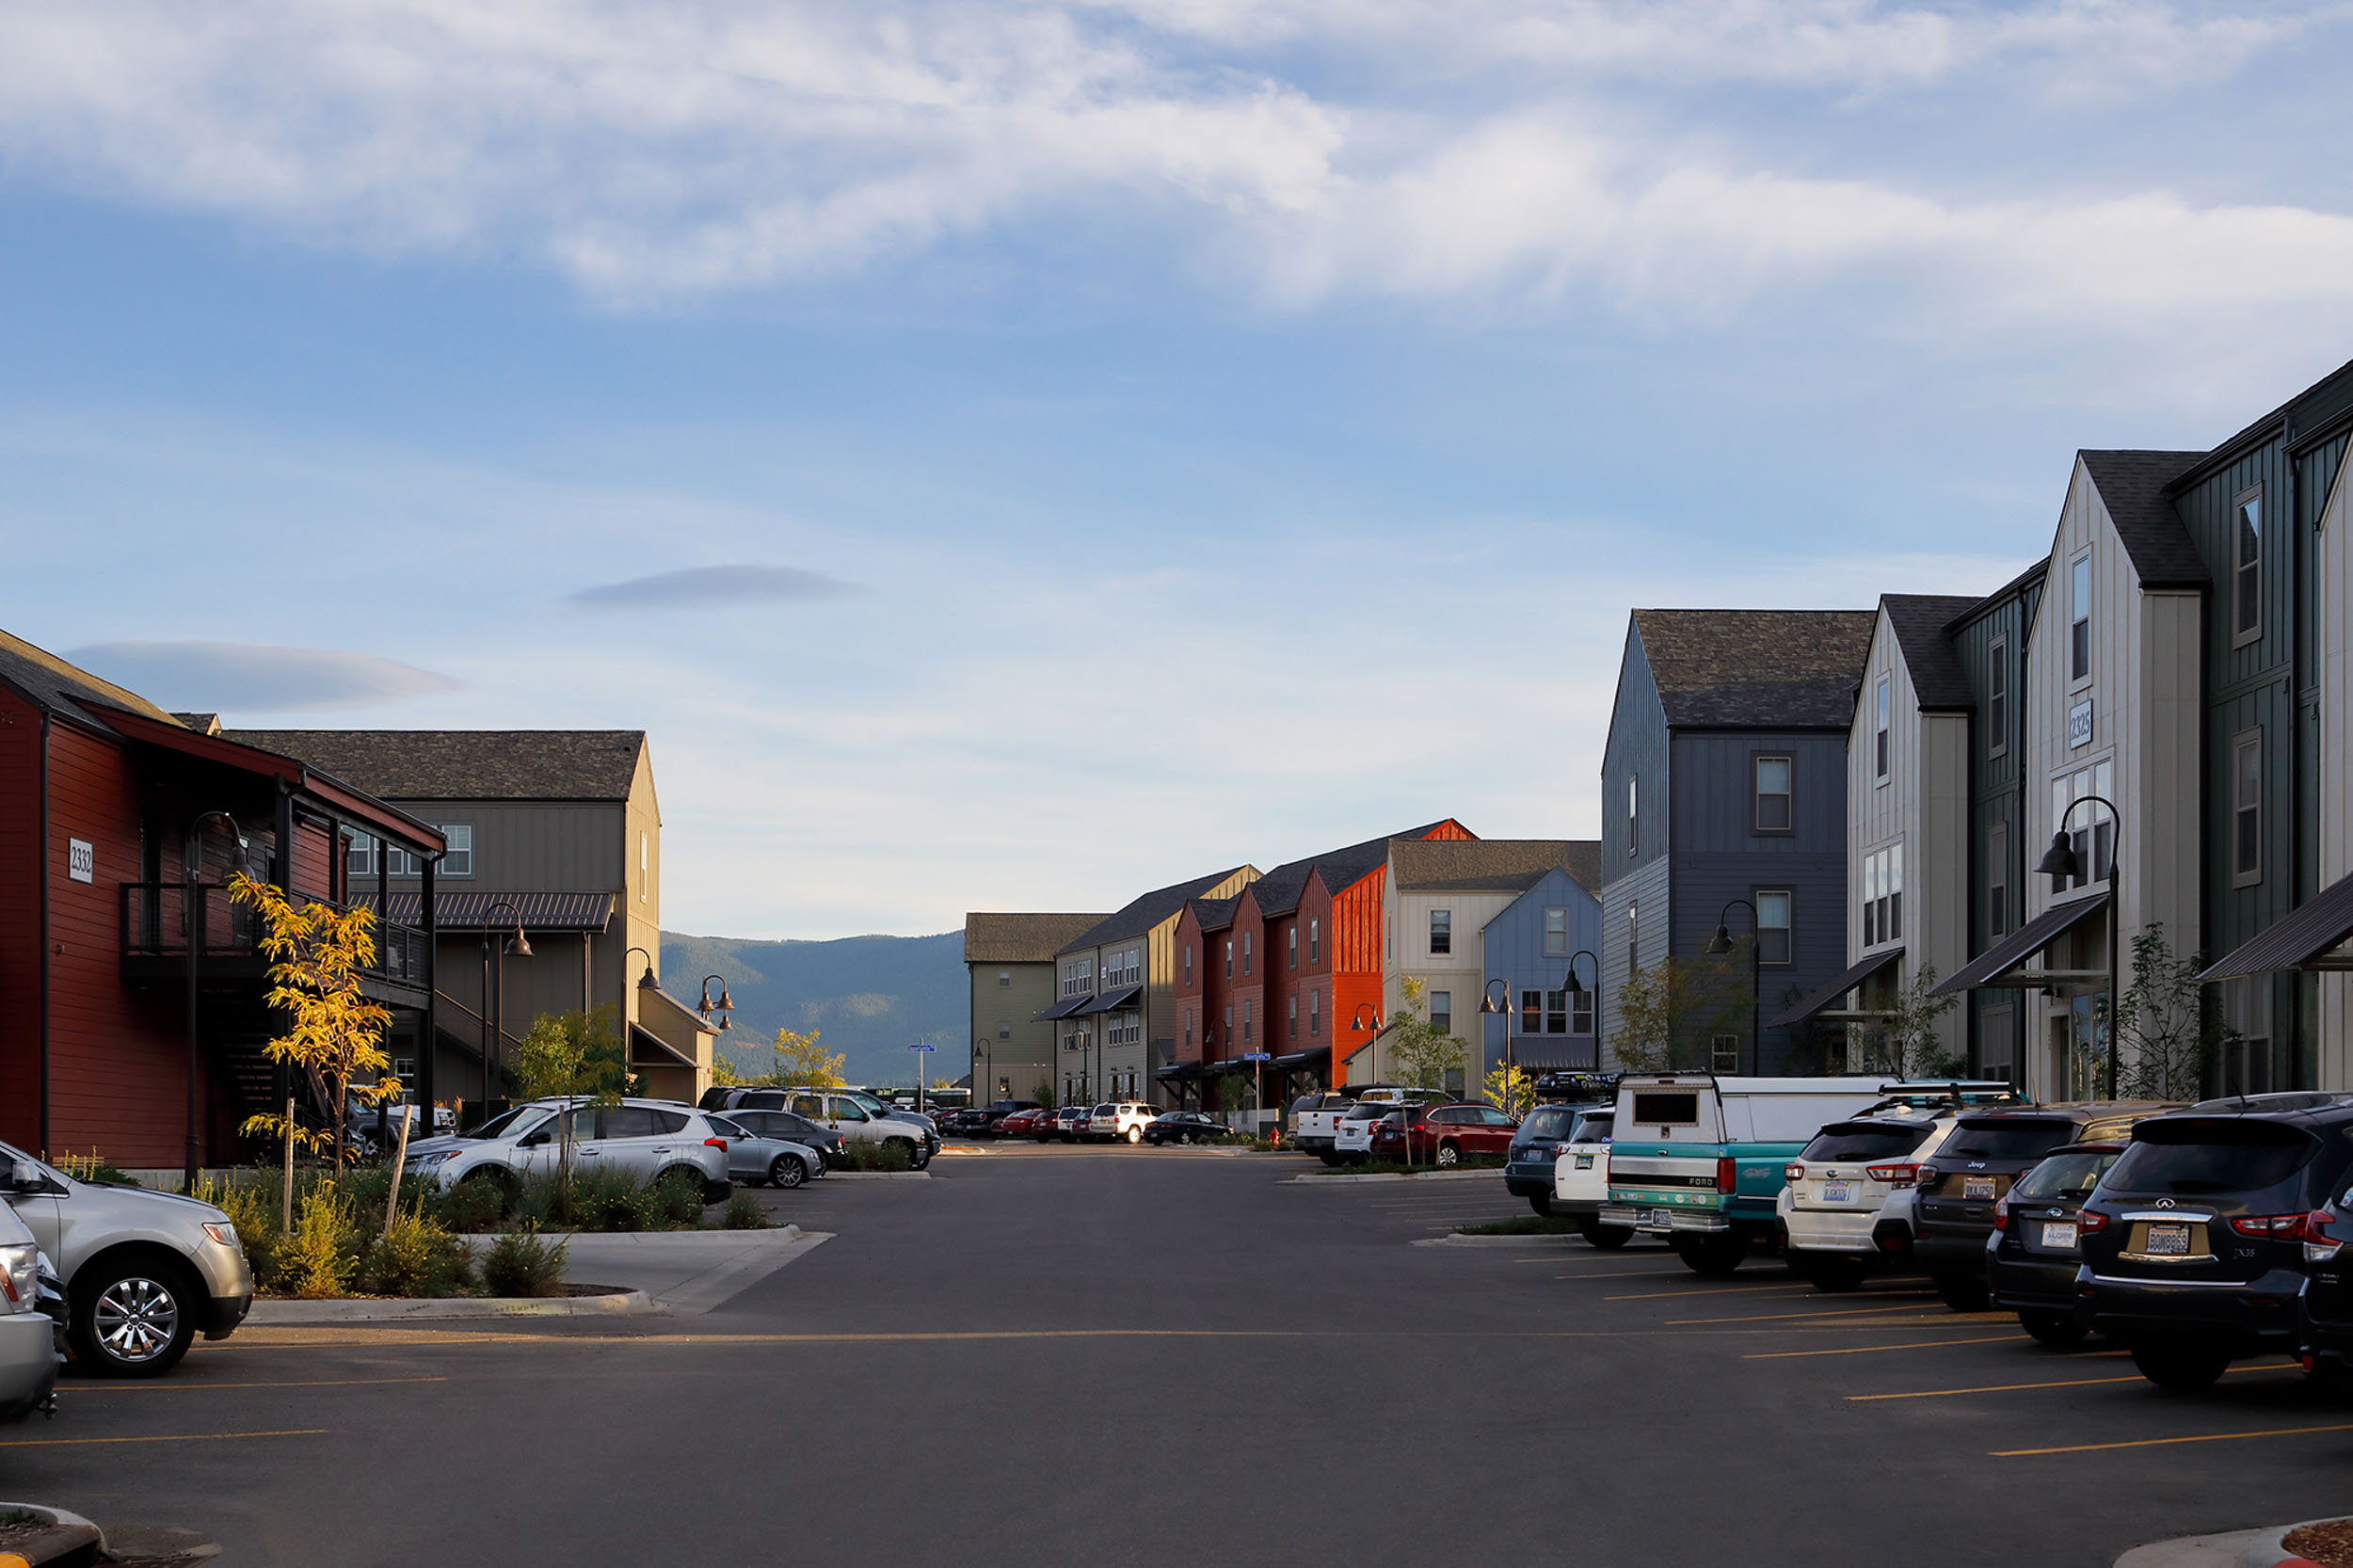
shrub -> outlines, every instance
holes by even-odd
[[[471,1284],[472,1257],[465,1244],[438,1221],[427,1215],[422,1202],[396,1214],[387,1231],[371,1242],[364,1272],[378,1293],[404,1296],[439,1296],[456,1293]]]
[[[542,1297],[561,1294],[566,1245],[562,1240],[549,1241],[535,1229],[500,1235],[489,1248],[481,1267],[483,1285],[489,1295],[504,1297]]]
[[[341,1296],[360,1262],[360,1242],[352,1225],[353,1208],[333,1182],[323,1181],[313,1185],[301,1198],[295,1229],[281,1243],[279,1258],[283,1286],[296,1296],[309,1299]]]
[[[648,1195],[657,1217],[657,1226],[664,1222],[673,1225],[689,1226],[699,1225],[704,1208],[703,1179],[699,1174],[672,1171],[658,1178]]]
[[[661,1228],[663,1216],[653,1194],[639,1187],[632,1176],[623,1171],[591,1169],[575,1176],[573,1199],[577,1223],[584,1231],[630,1232]]]
[[[845,1170],[900,1172],[911,1170],[913,1163],[909,1145],[905,1140],[895,1139],[888,1141],[845,1140],[841,1149],[841,1167]]]
[[[233,1177],[218,1182],[204,1177],[194,1193],[198,1200],[217,1208],[230,1217],[253,1273],[257,1289],[276,1289],[280,1284],[280,1252],[284,1239],[278,1228],[280,1194],[274,1179],[266,1190],[259,1182]]]
[[[470,1182],[462,1182],[447,1192],[433,1189],[438,1195],[429,1199],[430,1206],[437,1208],[442,1224],[457,1235],[488,1232],[497,1224],[504,1208],[504,1194],[492,1179],[482,1178]]]
[[[732,1230],[769,1228],[771,1224],[762,1206],[750,1193],[739,1192],[731,1196],[726,1206],[722,1217],[722,1228]]]

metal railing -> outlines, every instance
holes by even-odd
[[[258,955],[260,924],[254,910],[234,904],[225,884],[200,884],[197,888],[196,920],[192,927],[187,886],[180,881],[121,884],[121,951],[126,958],[184,959],[190,953],[192,931],[200,936],[200,956],[248,957]],[[382,979],[418,986],[430,985],[431,944],[424,930],[377,920],[375,927],[376,957],[361,971]],[[296,894],[296,904],[327,903],[343,911],[351,906]]]

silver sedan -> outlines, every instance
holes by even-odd
[[[728,1117],[706,1112],[706,1118],[727,1144],[727,1158],[729,1178],[754,1184],[764,1182],[776,1188],[796,1188],[825,1174],[825,1161],[816,1151],[803,1144],[750,1132]]]

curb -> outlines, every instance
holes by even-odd
[[[828,1182],[845,1180],[931,1179],[933,1173],[928,1169],[902,1172],[858,1171],[835,1171],[827,1173],[822,1179]]]
[[[256,1301],[244,1322],[263,1326],[312,1326],[369,1322],[440,1320],[640,1316],[660,1314],[664,1308],[644,1290],[632,1290],[591,1296],[549,1298],[419,1298],[305,1301]]]
[[[1363,1183],[1448,1181],[1500,1178],[1501,1169],[1478,1169],[1474,1170],[1437,1171],[1413,1175],[1399,1173],[1378,1173],[1343,1175],[1304,1174],[1289,1178],[1294,1182],[1319,1187]]]
[[[2285,1536],[2308,1526],[2341,1522],[2343,1515],[2285,1525],[2166,1541],[2137,1547],[2119,1558],[2113,1568],[2313,1568],[2309,1560],[2288,1553],[2281,1544]]]
[[[96,1525],[75,1513],[43,1505],[16,1502],[0,1502],[0,1512],[19,1512],[34,1515],[45,1521],[46,1528],[10,1546],[9,1551],[32,1564],[73,1565],[98,1562],[105,1540]]]

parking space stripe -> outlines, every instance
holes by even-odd
[[[1915,1307],[1879,1307],[1845,1308],[1818,1311],[1744,1316],[1698,1320],[1670,1320],[1667,1326],[1689,1326],[1735,1322],[1757,1322],[1796,1320],[1816,1320],[1827,1318],[1886,1318],[1902,1312],[1950,1311],[1940,1304],[1934,1307],[1925,1304]]]
[[[1895,1393],[1850,1395],[1844,1398],[1852,1402],[1907,1400],[2036,1389],[2140,1383],[2142,1379],[2137,1374],[2131,1376],[2092,1378]],[[2294,1372],[2301,1373],[2301,1368],[2294,1365],[2236,1367],[2226,1369],[2230,1374]]]
[[[2212,1433],[2023,1449],[1989,1451],[1989,1457],[2033,1457],[2057,1454],[2305,1434],[2353,1432],[2353,1423],[2338,1424],[2235,1432]]]
[[[1849,1347],[1823,1350],[1774,1352],[1753,1352],[1744,1355],[1742,1359],[1772,1359],[1868,1353],[1944,1347],[2022,1341],[2029,1338],[2025,1334],[2015,1334],[1966,1339],[1929,1341],[1868,1347]]]
[[[184,1392],[226,1389],[328,1387],[408,1384],[436,1384],[448,1381],[445,1376],[411,1376],[381,1378],[217,1383],[199,1380],[123,1382],[81,1385],[58,1391],[72,1396],[136,1392]]]
[[[208,1433],[0,1441],[0,1448],[117,1445],[233,1440],[237,1439],[326,1434],[328,1429],[295,1429],[293,1430]]]
[[[1655,1299],[1730,1293],[1752,1293],[1785,1290],[1814,1289],[1813,1286],[1805,1282],[1795,1282],[1787,1284],[1764,1284],[1680,1290],[1657,1291],[1641,1294],[1604,1297],[1609,1301]],[[1925,1296],[1931,1292],[1922,1289],[1846,1292],[1840,1299],[1878,1300],[1902,1296]]]

